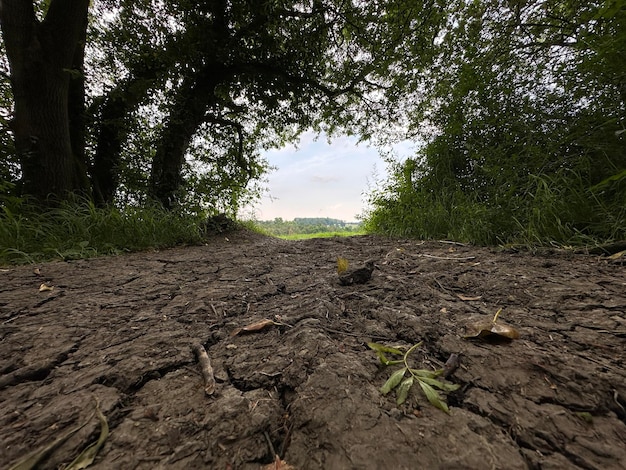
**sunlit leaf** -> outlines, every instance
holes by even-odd
[[[253,332],[261,330],[269,326],[278,324],[274,321],[269,319],[264,319],[257,322],[253,323],[241,328],[236,329],[231,333],[231,337],[236,336],[242,332]]]
[[[337,273],[340,274],[346,272],[349,266],[349,261],[346,259],[338,256],[337,261]]]
[[[377,355],[378,356],[381,363],[385,365],[389,365],[389,361],[382,351],[376,351]]]
[[[449,410],[447,404],[443,401],[437,391],[430,386],[430,385],[426,383],[419,379],[419,383],[426,397],[431,404],[449,414]]]
[[[403,380],[398,387],[397,392],[397,405],[403,404],[406,400],[410,389],[414,382],[414,377],[412,376]]]
[[[404,353],[400,350],[396,348],[390,347],[376,343],[371,342],[367,343],[368,347],[374,350],[379,358],[380,362],[384,365],[391,365],[403,363],[403,360],[390,360],[386,357],[384,353],[386,352],[398,355],[403,355]]]
[[[405,367],[394,372],[389,378],[383,386],[382,386],[380,390],[383,395],[387,394],[397,386],[399,385],[403,378],[407,370]]]
[[[507,339],[518,339],[520,336],[519,332],[512,326],[504,322],[500,321],[496,322],[490,319],[486,319],[484,317],[467,325],[466,330],[465,338],[486,338],[495,336]]]
[[[44,283],[42,283],[39,288],[39,292],[49,291],[53,291],[54,290],[54,286],[49,286]]]

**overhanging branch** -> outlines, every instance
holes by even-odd
[[[211,115],[207,115],[205,121],[208,123],[210,123],[227,126],[235,129],[238,139],[238,150],[236,156],[238,164],[241,168],[245,170],[248,175],[249,179],[252,178],[251,171],[244,157],[243,152],[244,132],[243,125],[234,121],[219,116]]]

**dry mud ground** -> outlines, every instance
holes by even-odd
[[[48,455],[38,468],[62,468],[101,433],[94,411],[97,398],[111,430],[95,461],[93,469],[250,469],[287,467],[273,464],[276,453],[294,469],[626,469],[626,269],[621,261],[557,251],[539,254],[429,242],[364,237],[285,241],[242,232],[212,239],[206,245],[80,261],[47,263],[36,266],[4,267],[0,273],[0,466],[6,468],[81,424],[88,423]],[[463,364],[447,379],[461,387],[448,395],[449,415],[430,405],[418,386],[411,389],[406,403],[398,407],[393,393],[383,397],[379,389],[396,367],[383,367],[366,343],[373,340],[383,344],[408,346],[424,341],[411,360],[416,368],[440,369],[452,353],[460,354]],[[489,319],[501,307],[500,319],[518,328],[521,338],[504,344],[464,338],[465,325],[482,315]],[[379,267],[368,284],[342,287],[337,281],[336,257],[346,257],[355,265],[373,257]],[[214,367],[216,386],[213,395],[205,394],[203,377],[191,345],[203,344]],[[241,327],[269,318],[282,324],[232,336]],[[42,282],[55,288],[39,293]]]

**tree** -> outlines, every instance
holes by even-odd
[[[400,116],[393,104],[399,102],[398,84],[422,67],[417,49],[426,52],[439,31],[440,6],[437,0],[420,3],[407,0],[390,0],[371,2],[347,2],[336,0],[279,1],[259,0],[204,0],[191,6],[186,0],[149,1],[99,0],[91,7],[91,25],[87,31],[85,75],[77,73],[82,63],[84,27],[75,31],[72,59],[58,65],[74,88],[66,93],[66,127],[74,133],[65,145],[65,157],[53,157],[65,166],[54,168],[52,179],[63,179],[64,184],[25,185],[25,191],[42,198],[50,192],[63,199],[67,192],[93,190],[95,200],[102,204],[111,203],[120,192],[132,193],[130,199],[144,201],[148,195],[168,208],[200,198],[203,202],[225,192],[233,207],[246,191],[268,168],[260,157],[260,150],[295,140],[302,131],[312,127],[316,130],[362,132],[365,136]],[[70,27],[53,21],[61,8],[79,4],[68,0],[51,0],[42,23],[59,38]],[[25,182],[31,181],[42,158],[23,143],[19,145]],[[3,32],[7,46],[19,36],[15,18],[3,7]],[[20,56],[13,52],[12,75],[16,95],[24,84],[15,63]],[[82,77],[87,79],[86,115],[80,113]],[[31,23],[39,27],[30,1],[29,6]],[[85,184],[85,162],[92,187]],[[85,4],[80,3],[80,18],[84,20]],[[34,129],[27,135],[38,136],[41,131]],[[84,139],[85,158],[79,148]],[[51,172],[38,172],[40,180]]]
[[[372,195],[371,227],[425,237],[454,237],[485,243],[519,240],[558,240],[565,243],[590,237],[611,238],[625,234],[624,203],[626,199],[624,136],[625,121],[623,40],[625,12],[623,0],[600,2],[532,2],[513,3],[494,0],[489,2],[453,2],[449,8],[446,32],[438,38],[439,52],[432,68],[410,85],[421,97],[412,115],[412,131],[428,142],[415,158],[396,166],[394,176],[387,187]]]
[[[87,23],[88,0],[51,0],[43,21],[38,20],[33,3],[20,0],[3,0],[0,6],[0,19],[7,57],[9,61],[14,102],[14,117],[11,124],[22,175],[23,191],[44,201],[51,195],[61,198],[66,197],[68,193],[89,191],[84,157],[83,126],[82,52]]]

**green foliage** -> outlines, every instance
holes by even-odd
[[[415,350],[421,346],[422,342],[414,345],[406,351],[376,343],[368,343],[368,347],[376,352],[381,363],[386,366],[399,364],[403,364],[403,367],[393,372],[380,390],[384,396],[396,389],[396,399],[397,405],[403,404],[408,397],[408,393],[416,381],[419,384],[425,396],[432,405],[449,414],[449,410],[447,404],[441,397],[436,389],[447,392],[456,390],[460,387],[455,384],[450,384],[436,379],[443,373],[443,370],[431,371],[411,368],[408,362],[408,358]],[[389,360],[385,353],[403,357],[397,360]]]
[[[358,235],[364,235],[366,232],[356,231],[329,231],[327,232],[321,232],[307,233],[305,234],[301,233],[297,233],[286,235],[278,235],[278,237],[287,240],[300,240],[318,238],[346,237]]]
[[[583,4],[574,0],[563,3],[532,2],[519,6],[496,0],[476,3],[452,2],[448,12],[449,26],[440,37],[438,58],[421,82],[421,99],[411,115],[412,130],[427,142],[412,160],[390,163],[392,175],[386,186],[371,192],[365,226],[369,231],[426,238],[449,238],[481,244],[508,243],[539,244],[579,244],[626,238],[626,187],[623,176],[626,160],[624,133],[626,103],[623,49],[616,49],[626,42],[626,10],[613,7],[614,2]]]
[[[299,134],[307,129],[371,133],[381,116],[388,120],[395,107],[386,101],[398,101],[400,90],[390,85],[395,80],[401,85],[405,72],[400,66],[415,43],[429,44],[439,28],[438,2],[417,3],[405,0],[387,0],[383,2],[346,2],[331,0],[308,2],[266,2],[244,1],[231,4],[202,1],[191,7],[186,2],[170,0],[159,2],[120,0],[94,3],[87,47],[88,76],[103,92],[89,97],[96,124],[91,131],[92,140],[100,142],[107,132],[120,141],[118,154],[100,155],[101,146],[95,145],[94,162],[114,162],[119,179],[119,197],[143,202],[148,191],[166,206],[191,204],[231,214],[263,191],[258,182],[269,169],[260,152],[296,141]],[[416,61],[411,61],[411,74],[422,66]]]
[[[57,208],[42,212],[32,205],[27,205],[24,201],[13,200],[11,204],[4,202],[0,216],[0,264],[17,263],[27,263],[58,258],[65,260],[83,258],[156,248],[161,248],[183,244],[196,244],[202,240],[202,216],[193,214],[178,214],[155,207],[141,208],[128,206],[121,210],[113,207],[105,208],[97,208],[90,201],[67,202]]]
[[[311,235],[315,237],[341,235],[353,235],[362,234],[363,232],[360,224],[351,223],[347,223],[341,220],[328,218],[296,218],[292,221],[285,221],[281,218],[277,218],[272,221],[254,221],[258,226],[267,233],[271,235],[292,239],[303,238],[311,238],[305,235]]]

